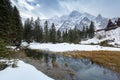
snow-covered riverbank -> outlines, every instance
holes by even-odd
[[[97,51],[101,50],[112,51],[120,51],[120,48],[108,47],[104,47],[97,45],[86,45],[76,44],[62,43],[53,44],[51,43],[37,43],[33,42],[35,43],[30,43],[29,48],[32,49],[36,49],[48,51],[57,52],[73,51]]]
[[[47,76],[41,72],[36,69],[36,68],[29,64],[24,63],[24,62],[19,60],[17,66],[19,67],[13,68],[11,66],[1,71],[0,72],[0,80],[55,80]]]

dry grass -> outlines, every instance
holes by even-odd
[[[94,62],[95,63],[101,65],[110,69],[119,73],[120,73],[120,52],[112,51],[85,51],[81,52],[79,51],[75,51],[73,52],[65,52],[62,54],[69,57],[78,58],[87,58]]]
[[[26,56],[24,51],[11,51],[10,58],[12,58],[16,59],[17,58],[18,59],[23,58],[27,57]]]

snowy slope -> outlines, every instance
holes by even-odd
[[[103,38],[101,40],[105,39],[103,40],[107,39],[105,40],[113,40],[114,43],[120,44],[120,27],[117,28],[112,30],[106,31],[101,31],[95,34],[97,35],[94,37],[98,37],[101,36]]]
[[[98,50],[96,51],[102,50],[115,51],[120,51],[120,48],[114,48],[108,47],[104,47],[97,45],[84,45],[76,44],[62,43],[55,44],[49,43],[31,43],[29,47],[31,49],[38,49],[47,51],[58,52],[72,51],[94,51]]]
[[[106,32],[106,38],[111,39],[109,40],[114,40],[114,42],[120,44],[120,27],[118,28],[113,30],[107,31]]]
[[[13,68],[9,67],[4,70],[0,71],[0,80],[55,80],[51,78],[50,78],[41,72],[36,69],[31,65],[27,64],[22,61],[18,61],[18,67],[17,68]]]
[[[94,38],[92,39],[86,40],[88,41],[83,41],[80,43],[85,44],[96,43],[94,44],[99,43],[106,40],[110,40],[112,42],[109,42],[109,44],[116,45],[116,43],[119,47],[120,45],[120,27],[117,28],[112,30],[106,31],[103,30],[96,33]],[[101,39],[98,38],[101,37]]]

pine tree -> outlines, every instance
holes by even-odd
[[[52,23],[50,31],[50,37],[49,35],[50,39],[50,42],[56,43],[56,31],[54,23]]]
[[[120,18],[118,18],[117,25],[118,26],[120,27]]]
[[[0,0],[0,38],[2,38],[5,42],[9,43],[11,38],[9,38],[13,35],[11,35],[12,31],[11,26],[12,28],[12,7],[10,1],[11,0]]]
[[[61,31],[59,29],[57,32],[57,42],[61,42]]]
[[[95,23],[91,22],[88,33],[89,33],[89,38],[93,38],[94,36],[94,24]]]
[[[85,39],[86,37],[86,31],[85,26],[83,26],[83,30],[81,32],[81,39]]]
[[[115,26],[115,25],[111,20],[110,18],[108,22],[107,29],[108,29]]]
[[[12,7],[11,4],[10,0],[0,0],[0,30],[1,28],[0,33],[0,38],[1,38],[6,42],[10,44],[14,41],[15,38],[19,39],[20,42],[22,39],[23,28],[20,17],[19,12],[16,7]]]
[[[89,38],[90,30],[87,25],[86,27],[85,34],[86,32],[85,37],[85,38]]]
[[[8,56],[9,52],[6,48],[6,45],[9,45],[13,42],[14,38],[18,38],[20,42],[22,39],[22,33],[23,29],[20,17],[19,12],[16,7],[12,7],[10,0],[0,0],[0,57],[4,57]]]
[[[40,24],[40,19],[38,18],[35,22],[33,33],[34,34],[33,37],[34,35],[34,40],[38,42],[42,42],[43,37],[43,33],[42,35],[43,31],[42,28]]]
[[[75,37],[73,30],[70,29],[68,32],[68,40],[71,44],[73,41],[74,39],[75,41],[74,35]]]
[[[62,35],[62,42],[68,42],[69,38],[68,37],[68,31],[67,30],[63,32]]]
[[[48,25],[48,21],[45,21],[44,30],[44,42],[48,42],[49,40],[49,34]]]
[[[81,39],[79,35],[80,35],[80,30],[76,29],[76,26],[73,31],[74,35],[73,33],[74,41],[74,43],[79,43]]]
[[[78,39],[80,43],[81,40],[81,31],[79,29],[77,33],[78,33]]]
[[[31,42],[32,36],[32,27],[31,20],[29,18],[25,21],[24,28],[24,40],[28,42],[28,43]]]
[[[13,32],[12,36],[13,34],[15,38],[20,41],[23,39],[23,27],[20,16],[19,12],[16,6],[14,6],[13,11],[13,24],[14,24],[12,28]]]

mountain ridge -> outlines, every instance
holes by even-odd
[[[64,31],[71,29],[74,29],[75,27],[80,30],[82,30],[84,26],[85,27],[89,27],[89,26],[92,20],[93,23],[94,21],[95,29],[96,30],[106,28],[107,24],[108,24],[108,20],[110,19],[104,17],[103,18],[101,14],[100,16],[100,14],[96,17],[88,13],[82,13],[78,11],[75,10],[73,11],[67,15],[64,15],[60,17],[57,17],[57,16],[50,19],[48,19],[41,20],[42,25],[45,25],[43,23],[47,20],[48,22],[49,28],[51,24],[54,23],[56,27],[57,30]]]

